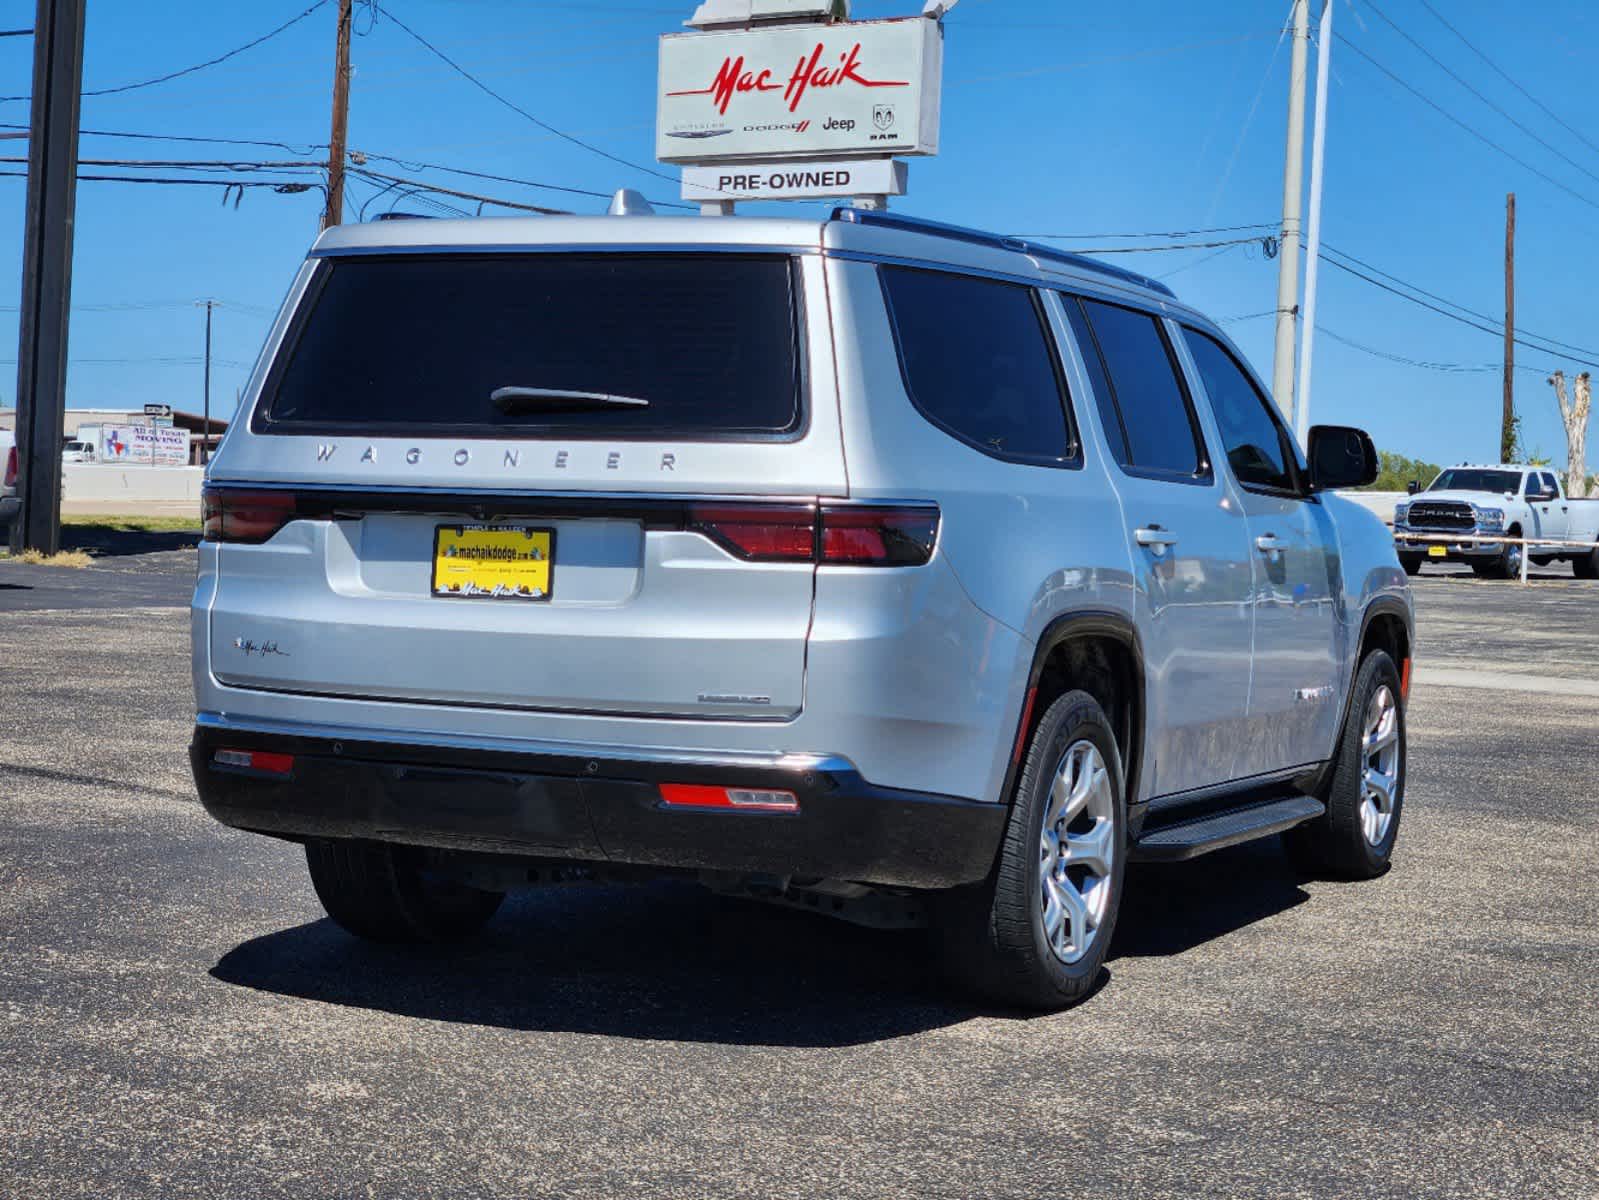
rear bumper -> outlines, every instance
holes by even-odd
[[[8,496],[0,498],[0,530],[8,529],[19,513],[21,508],[21,501],[19,496]]]
[[[234,828],[292,838],[360,838],[532,858],[597,861],[682,869],[832,878],[886,885],[937,889],[982,880],[994,861],[1006,816],[1005,806],[874,787],[842,759],[790,755],[743,762],[715,762],[699,756],[601,757],[346,739],[240,728],[201,721],[191,743],[191,763],[202,803],[215,819]],[[660,799],[661,782],[783,789],[796,793],[800,810],[791,814],[669,808]],[[221,766],[213,759],[219,748],[293,755],[288,776]]]

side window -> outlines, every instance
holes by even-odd
[[[907,390],[915,406],[931,423],[985,453],[999,458],[1063,465],[1078,461],[1077,440],[1069,421],[1064,385],[1050,342],[1050,334],[1036,297],[1029,287],[986,279],[913,268],[879,267]]]
[[[1191,480],[1208,475],[1209,465],[1192,407],[1178,377],[1169,346],[1157,320],[1149,314],[1094,300],[1080,299],[1091,338],[1083,350],[1086,358],[1097,352],[1102,361],[1100,371],[1093,372],[1097,381],[1102,372],[1120,422],[1121,438],[1117,459],[1129,470]]]
[[[1555,477],[1551,474],[1547,473],[1543,473],[1541,477],[1543,490],[1547,494],[1558,495],[1559,491]]]
[[[1525,477],[1524,488],[1522,493],[1524,497],[1531,496],[1538,492],[1541,486],[1538,474],[1535,472],[1528,472]]]
[[[1295,489],[1294,456],[1285,431],[1267,399],[1225,347],[1207,334],[1185,327],[1182,332],[1202,379],[1224,443],[1224,451],[1238,483],[1287,491]]]
[[[1088,325],[1086,315],[1075,297],[1062,296],[1063,304],[1086,366],[1102,428],[1114,459],[1124,467],[1131,463],[1126,434],[1103,361],[1097,349],[1093,333]]]

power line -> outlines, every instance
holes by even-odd
[[[1502,336],[1503,328],[1478,322],[1410,294],[1324,254],[1322,261],[1340,270],[1363,280],[1376,287],[1450,319],[1497,337]],[[1515,343],[1545,354],[1553,353],[1546,347],[1537,345],[1521,337],[1513,337]],[[1594,361],[1570,355],[1559,355],[1586,366],[1599,367],[1599,356]]]
[[[569,211],[508,201],[489,196],[453,189],[419,180],[372,171],[367,168],[351,168],[351,173],[368,179],[385,181],[392,186],[413,187],[419,191],[432,192],[499,206],[547,215],[572,215]]]
[[[1595,151],[1599,151],[1599,147],[1580,131],[1569,124],[1539,100],[1469,40],[1426,0],[1420,0],[1420,4],[1486,64],[1527,99],[1557,123]]]
[[[563,131],[537,117],[487,85],[385,8],[384,16],[462,77],[493,99],[545,131],[581,148],[617,164],[675,183],[677,179],[653,168],[624,159]]]
[[[1439,295],[1385,271],[1362,259],[1324,243],[1323,250],[1328,251],[1394,283],[1498,328],[1502,328],[1501,317],[1481,312]],[[1598,356],[1599,351],[1564,342],[1518,327],[1514,331],[1519,337],[1547,343],[1547,347],[1530,347],[1552,353],[1548,348]],[[1323,254],[1323,261],[1330,261]]]
[[[1335,38],[1406,91],[1475,138],[1518,165],[1591,208],[1599,209],[1599,203],[1518,156],[1432,100],[1379,62],[1342,34],[1335,33]]]
[[[1257,236],[1214,241],[1175,244],[1122,247],[1087,247],[1078,249],[1073,253],[1090,254],[1118,254],[1175,251],[1199,249],[1226,248],[1271,240]]]
[[[1484,104],[1546,149],[1594,181],[1599,183],[1599,176],[1543,138],[1489,98],[1444,63],[1394,21],[1372,0],[1366,0],[1367,7],[1428,59]]]
[[[146,80],[99,89],[83,90],[82,95],[88,97],[117,94],[153,86],[185,76],[224,62],[277,36],[298,23],[326,4],[329,0],[316,0],[310,6],[294,17],[268,32],[244,44],[206,61]],[[0,102],[27,100],[32,97],[24,95],[0,97]]]
[[[279,194],[297,194],[312,190],[322,190],[322,184],[302,181],[288,181],[204,179],[169,177],[109,175],[79,173],[76,178],[80,181],[168,185],[186,185],[222,187],[229,190],[236,188],[241,192],[247,188],[269,188]],[[27,171],[0,170],[0,176],[27,178]]]

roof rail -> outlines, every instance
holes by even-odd
[[[915,232],[1022,253],[1035,258],[1071,266],[1077,269],[1127,282],[1175,299],[1173,290],[1160,281],[1088,256],[1041,245],[1022,239],[886,211],[837,206],[830,217],[837,221]]]

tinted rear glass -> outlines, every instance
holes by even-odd
[[[881,270],[908,389],[914,404],[934,424],[985,453],[1004,458],[1055,464],[1066,463],[1075,452],[1047,327],[1030,288],[1005,282],[918,269],[885,266]]]
[[[356,257],[324,261],[308,301],[309,314],[255,420],[257,431],[301,432],[321,428],[415,435],[759,437],[796,433],[802,423],[796,304],[788,259],[730,255],[541,255]],[[506,388],[560,394],[494,402],[492,394]],[[646,405],[591,399],[612,396]]]
[[[1522,479],[1519,472],[1486,469],[1457,468],[1445,470],[1429,487],[1428,491],[1444,491],[1448,490],[1512,494],[1516,493]]]

